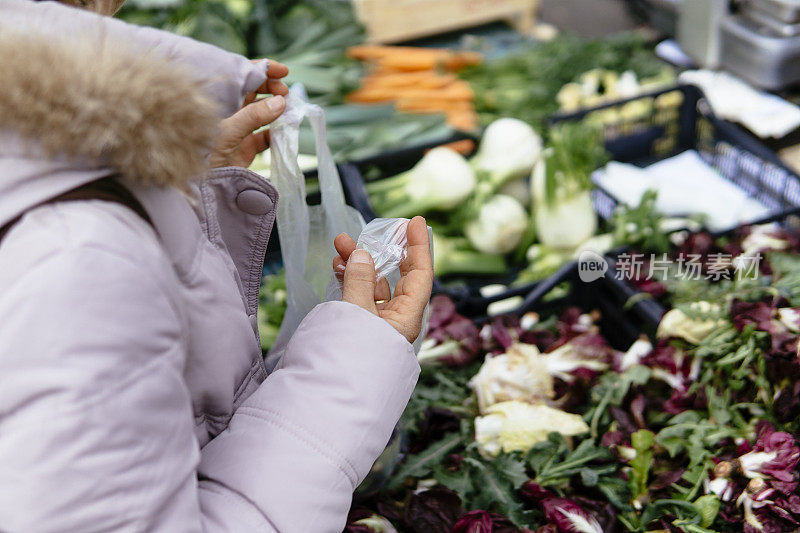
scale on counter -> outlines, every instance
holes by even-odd
[[[758,87],[769,90],[779,90],[800,82],[800,0],[683,0],[679,9],[679,18],[677,26],[677,38],[683,50],[699,65],[706,68],[722,68]]]
[[[756,86],[770,90],[778,90],[800,82],[800,0],[748,0],[742,3],[739,13],[728,16],[723,20],[720,30],[720,66]]]

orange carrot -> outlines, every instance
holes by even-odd
[[[381,68],[405,71],[434,70],[438,69],[451,70],[458,70],[467,66],[481,63],[482,55],[472,52],[454,52],[447,50],[441,50],[433,53],[427,51],[421,52],[416,51],[389,55],[379,58],[377,61]]]
[[[453,128],[464,131],[475,131],[478,126],[478,115],[473,111],[469,112],[455,112],[447,114],[447,123]]]
[[[447,147],[466,156],[471,154],[475,149],[476,145],[474,141],[470,139],[461,139],[463,140],[455,141],[442,146]]]
[[[438,88],[446,85],[455,81],[455,76],[442,76],[430,71],[421,71],[417,72],[413,72],[386,74],[381,75],[371,74],[363,78],[361,82],[361,88],[402,88],[406,87],[410,88],[415,87]]]

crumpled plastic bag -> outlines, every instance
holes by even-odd
[[[357,248],[367,250],[372,257],[375,266],[377,282],[386,277],[392,292],[400,279],[400,263],[407,257],[407,226],[410,219],[400,218],[375,218],[362,229],[357,241]],[[334,274],[328,288],[326,296],[327,301],[342,300],[342,283]],[[422,330],[413,344],[415,352],[419,352],[420,347],[427,331],[427,325],[430,306],[426,306],[423,316]],[[431,256],[433,238],[432,229],[428,227],[429,242],[431,243]]]
[[[407,250],[407,237],[406,233],[409,220],[404,218],[376,218],[364,227],[357,239],[357,248],[367,250],[373,258],[377,282],[385,277],[393,288],[399,280],[399,264],[406,258]],[[329,285],[326,297],[327,301],[340,300],[342,296],[342,283],[335,276]]]
[[[393,291],[399,277],[399,264],[405,257],[407,219],[376,219],[366,226],[359,212],[346,204],[337,168],[327,143],[324,113],[321,108],[305,101],[302,87],[295,85],[286,98],[287,105],[283,114],[270,126],[271,154],[272,158],[271,179],[280,194],[277,212],[277,225],[286,275],[287,293],[287,309],[277,338],[265,361],[268,371],[272,370],[281,358],[292,335],[307,314],[317,305],[325,301],[341,300],[342,288],[332,270],[332,260],[336,253],[333,242],[338,234],[345,233],[357,242],[358,247],[369,251],[375,263],[378,279],[386,277]],[[310,122],[314,133],[318,163],[318,178],[322,201],[320,205],[310,207],[306,201],[305,178],[297,163],[300,124],[306,117]],[[417,350],[424,334],[414,343]]]

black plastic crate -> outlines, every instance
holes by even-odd
[[[523,304],[517,309],[507,314],[520,315],[530,311],[542,314],[558,313],[569,307],[577,307],[586,312],[600,311],[599,325],[603,334],[613,347],[620,350],[627,350],[631,344],[644,334],[654,338],[655,330],[652,326],[652,310],[649,306],[650,302],[644,300],[629,304],[627,295],[613,276],[606,276],[590,282],[585,282],[580,279],[577,263],[573,262],[565,265],[555,274],[537,284],[525,297]],[[490,322],[492,318],[486,315],[486,307],[493,299],[486,299],[482,307],[476,306],[463,313],[480,325]]]
[[[736,126],[714,116],[699,89],[693,86],[682,85],[649,93],[569,114],[556,114],[548,120],[550,125],[569,120],[579,120],[593,116],[611,118],[602,128],[606,147],[614,160],[644,166],[673,156],[690,149],[695,149],[705,161],[722,175],[762,203],[775,214],[787,213],[800,205],[800,177],[783,164],[777,154]],[[609,220],[619,202],[607,191],[598,185],[594,192],[595,208],[602,219]]]

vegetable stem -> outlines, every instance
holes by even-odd
[[[392,177],[378,180],[365,184],[365,188],[370,195],[383,193],[397,189],[404,186],[408,180],[409,171],[408,171]]]
[[[485,275],[502,274],[506,272],[507,268],[505,259],[501,256],[461,250],[453,250],[437,256],[434,265],[434,273],[438,276],[456,273],[463,274],[472,274]]]

